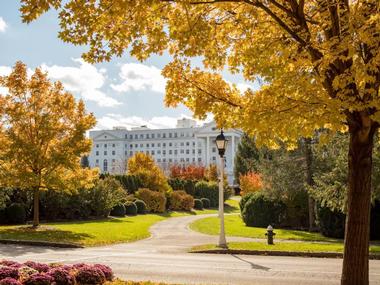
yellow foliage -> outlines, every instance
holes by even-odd
[[[165,175],[161,169],[155,163],[153,158],[149,155],[138,151],[135,155],[128,160],[128,174],[138,176],[141,180],[145,188],[148,188],[154,191],[158,191],[167,193],[171,191],[171,189],[168,183]]]
[[[289,1],[285,0],[267,1],[262,0],[248,1],[194,1],[190,0],[174,1],[130,1],[22,0],[21,12],[24,22],[30,22],[52,8],[58,9],[61,27],[59,38],[71,43],[90,46],[83,56],[89,63],[110,60],[112,56],[121,56],[126,50],[141,61],[154,53],[161,54],[167,50],[174,60],[163,69],[163,74],[168,80],[166,91],[166,104],[173,107],[182,102],[193,111],[196,117],[203,118],[211,111],[219,126],[240,128],[255,136],[258,144],[264,144],[275,148],[279,138],[293,148],[298,138],[311,136],[317,128],[328,128],[335,131],[346,129],[346,124],[357,125],[369,120],[375,128],[380,120],[379,110],[380,60],[380,4],[379,0],[353,1]],[[242,91],[222,79],[221,71],[226,69],[233,73],[241,73],[247,81],[258,81],[262,89]],[[190,57],[202,57],[204,70],[192,67],[189,62]]]
[[[3,124],[1,129],[0,160],[1,165],[0,172],[0,182],[1,186],[25,189],[44,190],[74,191],[80,187],[92,187],[97,175],[97,170],[84,169],[80,168],[80,157],[91,150],[91,142],[86,136],[86,132],[95,125],[95,117],[91,114],[86,114],[83,101],[76,102],[72,94],[64,91],[61,82],[52,83],[48,80],[47,75],[37,68],[29,80],[26,67],[22,62],[17,62],[9,76],[0,77],[0,86],[7,87],[9,91],[1,100],[1,120]]]

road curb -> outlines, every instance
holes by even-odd
[[[343,253],[335,252],[300,252],[278,251],[271,251],[249,250],[244,250],[222,249],[211,249],[209,250],[199,250],[191,251],[191,253],[195,253],[218,254],[228,254],[251,255],[274,256],[284,256],[303,257],[326,258],[343,258]],[[374,260],[380,260],[380,254],[369,254],[369,259]]]
[[[81,245],[77,244],[66,243],[48,242],[41,241],[23,240],[16,240],[4,239],[0,239],[0,244],[10,244],[19,245],[36,246],[47,247],[66,248],[85,248]]]

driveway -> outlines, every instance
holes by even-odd
[[[186,284],[282,284],[339,284],[342,260],[336,259],[285,257],[228,255],[198,254],[191,254],[186,252],[191,246],[208,243],[216,243],[218,237],[205,235],[191,231],[188,226],[191,222],[209,215],[171,218],[156,224],[151,228],[152,235],[149,239],[138,241],[133,243],[82,249],[60,249],[24,246],[0,245],[0,258],[5,258],[22,261],[29,260],[44,262],[58,262],[75,263],[79,262],[102,263],[111,266],[118,277],[131,280],[147,280]],[[370,261],[370,284],[380,284],[380,261]],[[251,240],[246,238],[228,238],[229,241],[246,241]]]

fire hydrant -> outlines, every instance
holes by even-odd
[[[276,234],[273,232],[273,228],[270,224],[267,228],[267,233],[265,234],[267,237],[267,243],[268,245],[272,245],[274,244],[273,242],[273,238]]]

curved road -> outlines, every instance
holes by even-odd
[[[0,245],[0,258],[6,258],[23,261],[32,260],[43,262],[59,262],[74,263],[78,262],[103,263],[111,266],[118,277],[130,280],[147,280],[186,284],[271,284],[339,284],[342,259],[307,258],[234,255],[193,254],[185,252],[192,246],[207,243],[213,243],[217,242],[217,237],[197,233],[188,229],[188,225],[195,220],[211,215],[201,215],[173,218],[168,219],[154,225],[151,229],[152,234],[150,238],[132,243],[84,249],[60,249],[24,246]],[[380,284],[380,261],[370,261],[370,284]],[[228,238],[229,241],[234,240],[250,240],[242,238]]]

